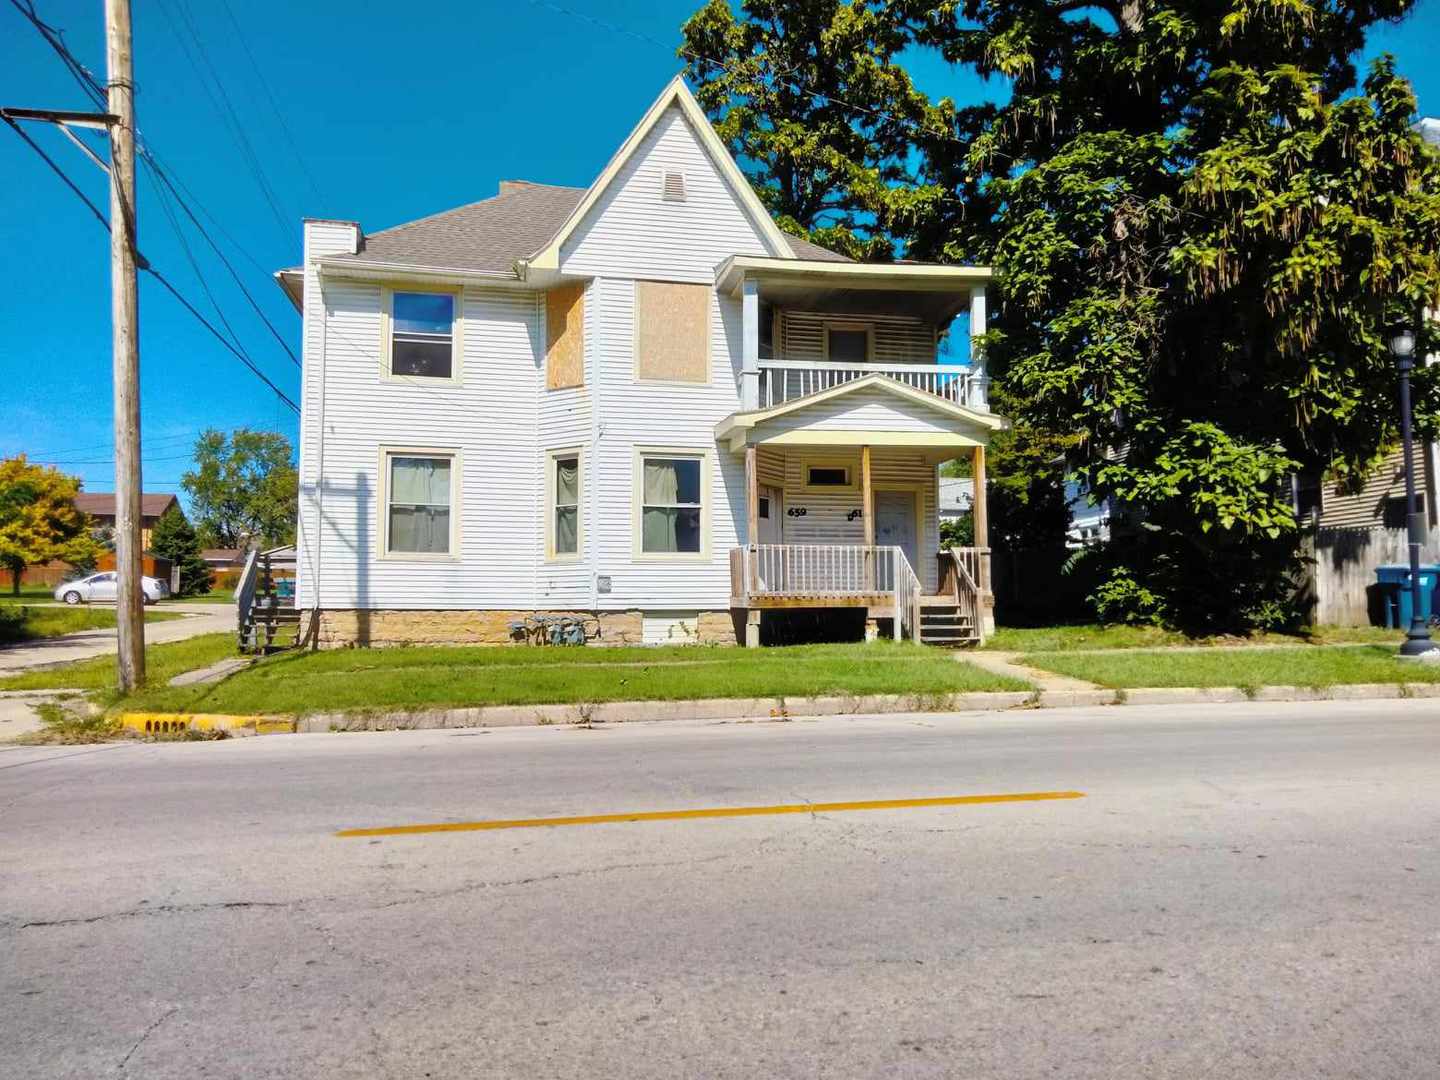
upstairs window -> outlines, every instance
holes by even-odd
[[[452,380],[455,374],[455,334],[456,294],[447,292],[394,292],[390,293],[389,373],[395,376]]]
[[[710,370],[709,342],[712,288],[706,285],[638,280],[635,284],[635,351],[636,377],[643,381],[703,384],[708,382]]]
[[[833,362],[863,364],[871,361],[873,328],[866,324],[827,324],[825,328],[826,352],[826,359]]]

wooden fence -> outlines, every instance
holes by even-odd
[[[1326,625],[1361,626],[1381,622],[1380,602],[1375,589],[1375,567],[1386,564],[1409,564],[1407,533],[1404,529],[1370,528],[1329,528],[1317,530],[1304,540],[1304,554],[1310,562],[1308,588],[1314,600],[1314,622]],[[1440,539],[1432,531],[1421,549],[1422,563],[1440,563]]]

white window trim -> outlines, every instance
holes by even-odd
[[[858,458],[838,455],[823,455],[811,456],[807,455],[800,458],[800,474],[801,487],[804,491],[815,493],[840,492],[857,492],[860,487]],[[846,470],[847,483],[840,485],[810,485],[809,472],[812,467],[829,468],[842,468]]]
[[[587,464],[583,447],[573,446],[547,450],[545,456],[546,483],[545,522],[545,560],[550,563],[575,563],[583,560],[586,540],[585,519],[585,499],[588,481]],[[557,553],[554,546],[555,540],[556,482],[555,470],[558,459],[574,457],[577,461],[579,487],[577,509],[576,551],[572,553]]]
[[[831,362],[829,336],[830,330],[851,331],[864,331],[866,335],[866,351],[865,364],[874,363],[875,347],[875,323],[856,320],[824,320],[822,324],[822,347],[825,362]]]
[[[419,284],[412,286],[382,286],[381,313],[380,377],[382,381],[417,386],[463,384],[463,323],[463,288]],[[392,372],[393,320],[393,298],[396,293],[431,294],[450,295],[453,299],[451,375],[447,377],[397,375]]]
[[[377,558],[384,561],[438,563],[460,562],[461,525],[462,509],[461,498],[463,470],[463,452],[457,448],[381,445],[379,449],[378,463],[376,549]],[[450,534],[449,551],[445,553],[393,552],[389,549],[389,510],[390,458],[397,457],[451,458],[450,494]]]
[[[714,356],[714,306],[718,298],[716,290],[699,282],[652,278],[638,278],[631,281],[631,324],[632,380],[636,385],[659,387],[679,387],[683,388],[706,387],[713,385],[716,364]],[[639,286],[641,282],[662,284],[693,285],[707,287],[707,303],[706,336],[704,351],[706,368],[704,380],[659,379],[642,377],[640,373]]]
[[[701,563],[710,561],[711,555],[710,527],[712,495],[710,450],[706,448],[651,446],[636,446],[634,450],[632,480],[632,558],[636,562],[677,563]],[[699,552],[644,552],[643,547],[643,509],[644,461],[646,457],[696,459],[700,461],[701,499],[700,529],[701,547]]]

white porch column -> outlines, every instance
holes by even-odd
[[[972,286],[970,294],[970,367],[972,375],[970,402],[971,407],[988,411],[988,372],[983,349],[978,340],[986,332],[987,320],[987,302],[985,285]]]
[[[740,393],[741,410],[749,411],[759,409],[759,340],[760,332],[759,319],[760,315],[758,281],[747,277],[742,281],[742,363]]]

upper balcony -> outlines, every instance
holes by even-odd
[[[738,376],[742,410],[768,409],[877,374],[952,404],[988,411],[986,368],[976,339],[985,332],[987,268],[902,263],[885,265],[735,256],[717,269],[717,289],[742,300],[743,362]]]

